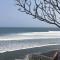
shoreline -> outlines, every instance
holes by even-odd
[[[50,46],[38,47],[26,49],[19,50],[13,51],[7,52],[9,51],[2,53],[0,53],[0,60],[14,60],[15,58],[18,59],[24,59],[27,54],[38,53],[43,53],[48,51],[57,50],[55,49],[60,49],[60,45],[54,45]]]
[[[46,45],[42,45],[33,47],[25,48],[19,49],[20,50],[24,50],[36,48],[39,48],[47,46],[59,45],[60,44],[44,44]],[[0,50],[0,53],[10,52],[19,50],[17,49],[16,50],[4,51]]]

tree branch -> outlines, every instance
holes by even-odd
[[[25,13],[30,15],[33,16],[33,17],[38,19],[38,20],[46,22],[50,24],[53,24],[60,28],[60,0],[16,0],[16,5],[20,7],[19,8],[18,10],[22,12],[26,12]]]

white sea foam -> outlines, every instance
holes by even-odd
[[[7,49],[9,48],[2,50],[0,50],[0,54],[1,53],[9,51],[13,51],[17,50],[26,49],[37,47],[42,47],[47,46],[51,46],[55,45],[53,46],[58,45],[60,44],[44,44],[46,45],[42,45],[36,46],[38,45],[31,46],[27,46],[20,49],[21,48],[15,49]],[[56,48],[57,48],[57,47],[56,46]]]
[[[12,34],[8,35],[0,36],[0,41],[3,40],[20,40],[33,39],[48,39],[52,38],[52,39],[56,38],[60,38],[60,31],[50,31],[48,32],[36,32],[24,33],[20,33]]]
[[[6,52],[6,51],[14,51],[14,50],[27,49],[27,48],[34,48],[34,47],[43,47],[43,46],[58,45],[60,44],[60,40],[59,39],[60,39],[60,31],[49,31],[49,32],[28,32],[28,33],[16,33],[16,34],[8,34],[8,35],[3,35],[3,36],[0,36],[0,41],[2,41],[3,40],[4,42],[0,42],[0,53]],[[5,42],[9,40],[21,40],[19,43],[14,41],[14,42],[11,43],[10,41],[9,42]],[[39,39],[40,40],[34,41],[34,39]],[[30,41],[27,42],[27,41],[25,42],[26,39]],[[55,39],[55,38],[59,38],[59,39]],[[22,40],[24,40],[23,42],[21,42]],[[32,39],[33,39],[33,40]],[[45,40],[44,40],[45,39]],[[32,40],[32,41],[31,40]],[[20,42],[21,42],[21,43]]]

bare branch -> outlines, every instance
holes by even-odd
[[[46,22],[50,24],[53,24],[60,28],[60,0],[16,0],[17,3],[15,4],[20,7],[19,8],[18,10],[22,12],[26,12],[25,13],[30,15],[33,16],[33,17],[38,19],[38,20]]]

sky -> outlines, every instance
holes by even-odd
[[[48,24],[44,22],[42,22],[36,19],[33,19],[33,17],[21,12],[20,13],[17,9],[19,8],[16,6],[16,1],[14,0],[0,0],[0,27],[56,27],[54,25]]]

